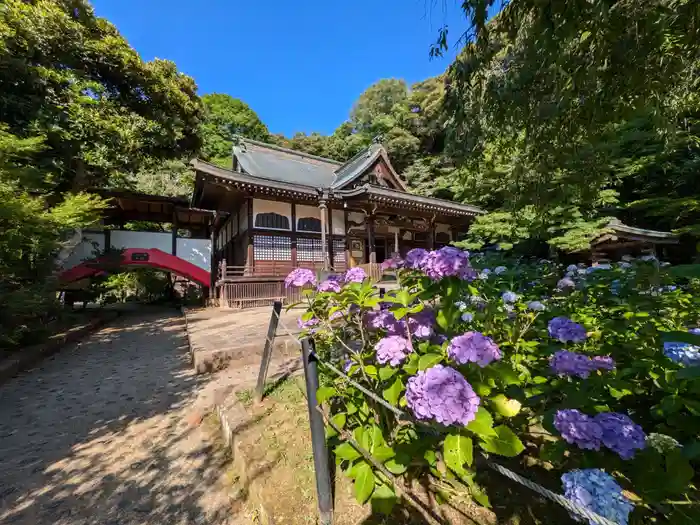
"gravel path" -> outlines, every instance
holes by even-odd
[[[36,368],[0,386],[0,524],[45,525],[233,525],[239,523],[221,480],[224,460],[204,426],[199,426],[205,403],[210,403],[216,375],[198,376],[192,372],[187,353],[183,318],[172,309],[126,315],[81,343],[65,349]]]

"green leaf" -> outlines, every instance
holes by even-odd
[[[408,465],[401,462],[398,458],[394,457],[385,462],[384,466],[392,473],[396,475],[402,474],[408,469]]]
[[[584,31],[581,35],[579,41],[580,43],[584,43],[591,35],[591,32],[589,31]]]
[[[430,353],[424,355],[420,357],[418,364],[418,369],[421,371],[425,370],[439,363],[443,360],[443,356],[439,354],[434,353]]]
[[[339,428],[344,428],[346,421],[346,413],[340,413],[335,415],[330,418],[331,422],[335,424]],[[326,438],[335,437],[338,433],[331,425],[327,425],[326,430]]]
[[[353,461],[362,456],[353,446],[348,443],[343,443],[334,448],[334,452],[336,456],[344,460]]]
[[[520,454],[525,448],[519,438],[515,435],[511,429],[502,425],[493,429],[497,435],[484,438],[480,445],[483,450],[496,454],[508,457],[514,457]]]
[[[539,456],[542,460],[551,462],[555,464],[560,463],[564,458],[567,447],[566,442],[562,440],[552,441],[547,442],[541,447]]]
[[[398,320],[400,320],[405,317],[408,313],[408,309],[404,307],[400,307],[392,310],[394,317]]]
[[[436,317],[436,321],[439,327],[444,331],[448,331],[450,327],[450,319],[447,315],[445,309],[439,309]]]
[[[521,403],[514,399],[508,399],[504,394],[499,394],[490,400],[491,404],[497,413],[507,418],[513,417],[519,413],[521,408]]]
[[[382,483],[375,488],[371,498],[371,507],[373,511],[386,515],[390,515],[398,499],[394,491],[394,490],[387,485]]]
[[[320,405],[338,393],[335,387],[324,386],[319,388],[317,391],[317,401]]]
[[[455,473],[461,477],[468,475],[464,468],[464,464],[471,466],[473,459],[473,443],[471,438],[458,434],[449,434],[445,439],[443,445],[443,455],[446,465]]]
[[[377,368],[373,365],[369,365],[364,367],[364,369],[367,374],[368,375],[373,378],[377,378]]]
[[[371,468],[367,463],[363,463],[358,467],[354,485],[354,494],[356,499],[360,504],[364,504],[371,496],[375,487],[375,477]]]
[[[490,413],[483,407],[478,408],[475,419],[466,426],[467,429],[480,437],[496,436],[496,434],[493,428],[493,419]]]
[[[397,378],[390,387],[382,391],[383,398],[387,400],[392,406],[397,406],[399,398],[404,390],[404,386],[400,378]]]
[[[375,449],[372,452],[372,453],[376,460],[383,463],[389,459],[394,458],[395,454],[394,450],[390,447],[386,445],[381,445],[373,448]]]
[[[381,367],[379,370],[379,378],[383,381],[384,381],[391,378],[397,371],[397,369],[389,366],[384,366],[386,367]]]
[[[403,365],[403,370],[410,375],[414,375],[418,370],[418,365],[419,357],[416,353],[411,353],[407,362]]]
[[[688,332],[682,331],[674,331],[670,332],[662,332],[661,335],[663,342],[677,342],[686,343],[694,345],[700,346],[700,335],[696,335]]]
[[[700,366],[690,366],[677,371],[676,376],[677,379],[691,379],[695,378],[700,377]]]

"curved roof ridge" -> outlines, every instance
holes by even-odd
[[[280,152],[292,154],[300,157],[307,158],[341,166],[345,163],[336,160],[307,153],[302,151],[284,147],[273,144],[238,136],[239,142],[245,142],[269,149],[280,151]]]

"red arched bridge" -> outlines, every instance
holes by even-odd
[[[174,197],[164,197],[124,191],[103,191],[95,191],[102,196],[110,199],[110,205],[105,212],[101,228],[82,232],[82,238],[62,264],[59,280],[65,288],[80,287],[85,280],[96,275],[133,267],[148,267],[170,272],[206,287],[212,286],[211,272],[212,256],[211,232],[218,216],[215,212],[191,208],[186,199]],[[143,221],[171,224],[170,232],[126,230],[123,225],[133,221]]]

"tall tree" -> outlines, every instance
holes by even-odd
[[[47,178],[47,188],[61,190],[109,184],[111,178],[137,171],[142,164],[153,159],[179,158],[193,154],[201,147],[198,132],[202,111],[194,80],[178,72],[173,62],[162,60],[144,62],[112,24],[96,16],[87,0],[5,0],[0,11],[0,117],[9,126],[9,131],[20,136],[43,135],[46,146],[39,161],[51,176]]]
[[[268,129],[255,112],[244,102],[229,95],[216,93],[202,96],[205,109],[205,117],[202,126],[202,137],[203,141],[202,152],[203,157],[218,163],[230,164],[231,160],[233,141],[235,134],[255,140],[268,141],[271,137]]]

